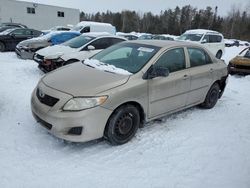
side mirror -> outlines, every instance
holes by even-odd
[[[207,40],[205,39],[204,38],[201,42],[201,44],[203,44],[207,43]]]
[[[15,34],[14,33],[10,33],[11,38],[12,37],[15,37]]]
[[[86,47],[88,48],[86,49],[91,50],[95,50],[95,47],[91,45],[90,45]]]
[[[152,65],[148,70],[143,76],[143,79],[152,79],[158,77],[167,77],[169,74],[169,70],[168,68],[155,66]]]

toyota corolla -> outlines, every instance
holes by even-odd
[[[32,95],[31,104],[34,117],[51,133],[57,137],[74,142],[84,142],[104,137],[112,144],[117,145],[126,143],[135,135],[139,127],[142,127],[144,123],[187,108],[197,105],[209,109],[214,107],[218,100],[222,95],[225,88],[228,74],[226,65],[223,61],[216,58],[208,51],[201,46],[186,42],[153,40],[147,41],[140,40],[131,42],[123,42],[108,48],[95,55],[91,58],[84,61],[63,67],[53,72],[48,74],[40,80]]]

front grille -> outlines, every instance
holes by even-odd
[[[48,123],[40,118],[34,113],[33,114],[33,115],[37,121],[38,122],[43,126],[49,130],[53,129],[52,128],[52,125]]]
[[[39,63],[42,62],[43,62],[44,58],[44,56],[37,54],[35,54],[34,59],[35,61]]]
[[[49,106],[52,107],[60,100],[58,99],[53,97],[45,94],[38,88],[36,92],[36,95],[39,101],[44,104]]]
[[[234,65],[235,68],[242,69],[250,69],[250,66],[240,65]]]

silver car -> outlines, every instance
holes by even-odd
[[[139,40],[131,42],[123,42],[108,48],[98,53],[91,58],[84,61],[69,65],[52,72],[48,74],[40,80],[32,95],[31,104],[34,117],[51,133],[57,137],[74,142],[83,142],[104,137],[113,145],[117,145],[126,143],[135,135],[138,128],[143,126],[144,123],[187,108],[197,105],[208,109],[214,107],[217,101],[222,95],[225,88],[228,74],[226,64],[222,61],[214,57],[211,53],[201,46],[185,42],[152,40],[148,41]]]

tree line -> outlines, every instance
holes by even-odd
[[[180,35],[187,30],[194,29],[208,29],[218,31],[224,34],[224,38],[234,38],[244,40],[250,40],[250,16],[247,12],[247,8],[245,11],[242,11],[237,8],[233,7],[228,15],[223,17],[218,15],[218,7],[213,8],[208,6],[206,9],[199,9],[195,8],[190,5],[188,5],[181,8],[177,6],[177,7],[173,9],[169,9],[160,12],[160,14],[156,15],[150,12],[144,13],[126,10],[119,12],[114,13],[110,11],[104,12],[98,12],[94,14],[90,14],[82,12],[81,11],[80,18],[81,21],[90,21],[105,22],[110,23],[117,27],[117,31],[124,32],[131,32],[133,31],[138,32],[158,34],[163,34]]]

